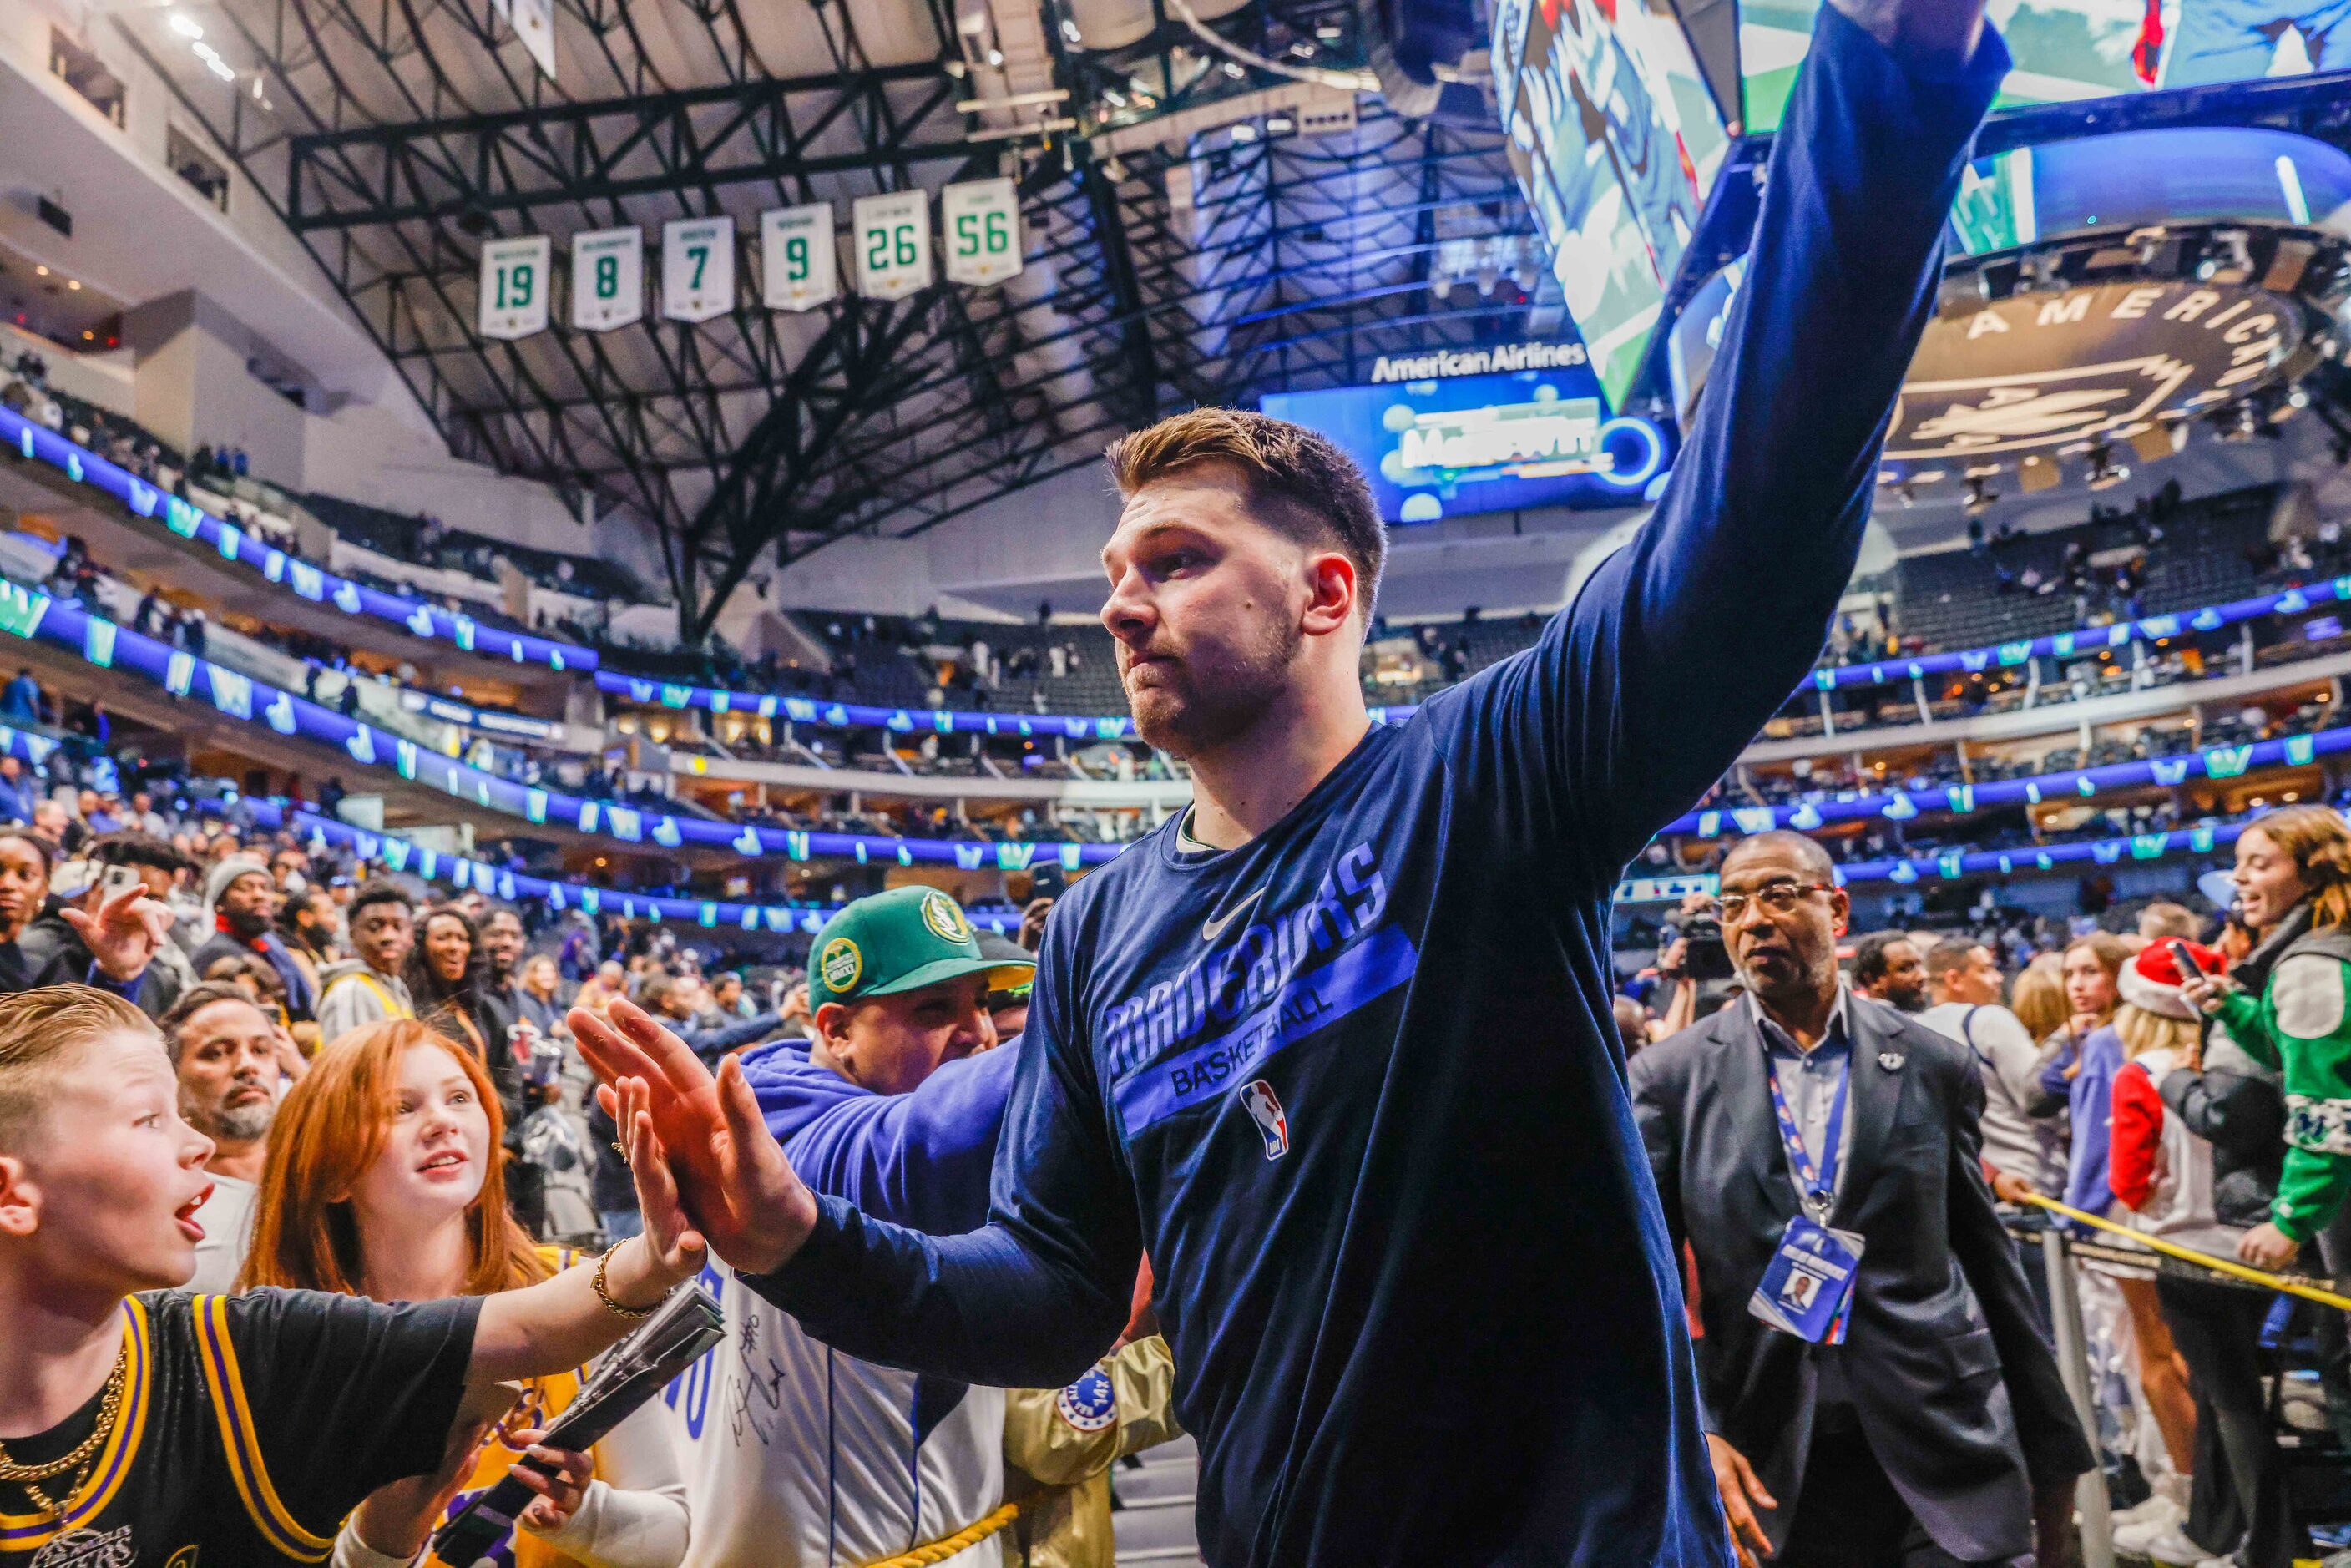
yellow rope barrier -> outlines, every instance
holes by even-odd
[[[1016,1501],[1008,1502],[964,1529],[940,1540],[868,1565],[868,1568],[925,1568],[942,1562],[998,1533],[1012,1523],[1027,1504],[1071,1490],[1062,1486],[1045,1489]]]
[[[2083,1224],[2125,1237],[2157,1252],[2253,1284],[2346,1311],[2351,1311],[2351,1300],[2300,1279],[2266,1272],[2233,1260],[2226,1260],[2142,1233],[2106,1218],[2080,1210],[2037,1194],[2023,1194],[2022,1201]]]

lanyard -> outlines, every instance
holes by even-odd
[[[1847,1101],[1847,1091],[1853,1057],[1848,1044],[1823,1130],[1821,1166],[1816,1169],[1779,1082],[1777,1055],[1766,1056],[1770,1091],[1782,1138],[1798,1182],[1801,1199],[1816,1222],[1823,1223],[1834,1204],[1834,1182]]]

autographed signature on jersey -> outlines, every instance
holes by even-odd
[[[771,1356],[755,1355],[750,1348],[758,1337],[759,1314],[744,1313],[737,1341],[740,1345],[741,1375],[729,1411],[732,1434],[738,1445],[743,1442],[747,1430],[764,1448],[772,1447],[781,1411],[782,1389],[787,1375],[785,1368]]]

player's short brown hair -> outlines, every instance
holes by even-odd
[[[1106,449],[1105,458],[1122,497],[1199,463],[1223,462],[1238,467],[1248,478],[1249,508],[1259,521],[1300,542],[1335,544],[1357,568],[1363,618],[1370,622],[1386,553],[1385,529],[1364,475],[1353,461],[1328,439],[1304,427],[1255,413],[1203,406],[1119,438]]]
[[[115,994],[87,986],[61,984],[0,996],[0,1151],[20,1147],[50,1103],[57,1077],[89,1042],[106,1035],[125,1030],[154,1035],[154,1026],[134,1004]]]

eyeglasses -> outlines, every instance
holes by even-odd
[[[1834,884],[1823,883],[1782,883],[1769,885],[1752,894],[1729,894],[1719,896],[1717,905],[1721,920],[1733,925],[1743,919],[1751,905],[1759,905],[1766,914],[1782,916],[1792,912],[1802,897],[1810,893],[1834,891]]]

